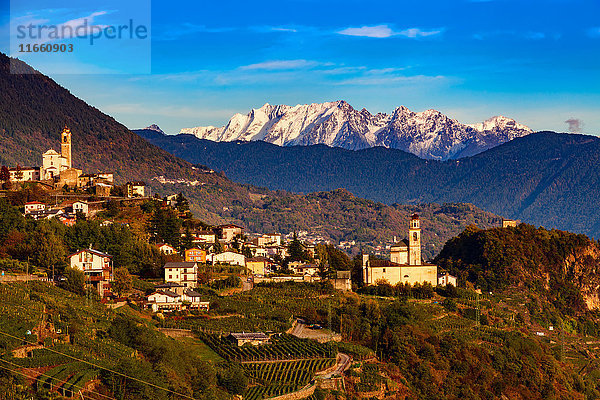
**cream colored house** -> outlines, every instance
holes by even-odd
[[[221,233],[221,237],[224,241],[228,243],[232,241],[236,235],[241,235],[243,231],[243,228],[239,226],[232,224],[226,224],[228,225],[223,225],[219,226],[219,230]]]
[[[316,275],[319,271],[319,269],[317,265],[313,264],[299,263],[300,264],[291,265],[290,268],[295,273],[293,274],[306,275]]]
[[[148,296],[148,302],[153,312],[162,311],[166,311],[177,310],[181,309],[182,301],[182,296],[166,289],[162,289],[156,291]]]
[[[73,209],[73,213],[77,213],[78,211],[80,212],[87,217],[89,214],[90,208],[88,203],[83,201],[78,201],[74,203],[73,203],[72,207]]]
[[[216,241],[216,234],[213,232],[208,230],[204,230],[202,231],[198,231],[194,236],[193,242],[197,244],[214,244]]]
[[[246,259],[246,268],[254,275],[260,275],[265,276],[271,272],[271,267],[274,263],[269,259],[265,257],[259,257],[255,257]]]
[[[268,246],[280,246],[281,244],[281,235],[277,234],[271,234],[269,235],[263,235],[257,238],[256,241],[257,246],[261,247]]]
[[[457,277],[453,276],[446,272],[447,273],[442,273],[438,274],[438,285],[441,286],[445,286],[451,284],[456,287],[457,285]]]
[[[246,257],[241,254],[233,252],[225,252],[218,254],[209,254],[206,259],[214,264],[218,263],[235,265],[246,266]]]
[[[163,311],[170,311],[186,309],[186,308],[203,310],[208,311],[210,303],[202,300],[202,295],[190,289],[186,289],[182,292],[176,292],[163,287],[167,285],[160,285],[156,287],[156,291],[147,297],[148,305],[154,312]]]
[[[367,254],[363,254],[363,279],[365,284],[370,285],[374,285],[381,281],[384,281],[392,285],[403,283],[413,285],[417,283],[421,284],[427,282],[434,286],[438,286],[438,277],[437,266],[432,264],[423,263],[421,256],[421,237],[420,220],[418,215],[414,214],[411,218],[409,229],[409,238],[391,247],[390,252],[390,261],[377,259],[371,260]]]
[[[9,169],[10,176],[10,180],[14,182],[19,182],[36,181],[40,180],[40,167],[14,167]],[[20,175],[20,177],[17,176]]]
[[[131,198],[136,197],[145,197],[145,187],[146,187],[145,183],[140,181],[141,182],[130,182],[126,183],[127,197]]]
[[[27,202],[24,206],[25,214],[29,214],[33,212],[46,210],[45,209],[46,207],[44,203],[43,203],[35,201],[31,202]]]
[[[70,262],[70,267],[81,271],[85,274],[86,280],[86,284],[96,289],[102,298],[105,296],[110,288],[110,281],[112,281],[113,274],[112,261],[112,256],[94,249],[83,249],[69,256]]]
[[[186,288],[194,288],[197,286],[198,272],[197,262],[169,262],[164,265],[165,275],[165,282],[173,282],[182,285]]]
[[[158,245],[158,248],[161,253],[167,255],[172,255],[176,253],[177,253],[176,249],[170,245],[168,244],[160,244],[162,245]]]

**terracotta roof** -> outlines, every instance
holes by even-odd
[[[384,267],[398,267],[403,265],[401,264],[395,263],[388,260],[376,259],[371,259],[373,260],[369,260],[369,265],[372,267],[377,267],[375,268]]]

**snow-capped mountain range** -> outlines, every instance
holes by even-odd
[[[399,149],[412,153],[422,158],[442,160],[471,156],[516,138],[532,133],[531,129],[509,118],[497,116],[478,124],[469,125],[463,124],[435,110],[430,110],[416,113],[403,106],[396,108],[391,115],[380,113],[373,115],[365,109],[358,111],[345,101],[336,101],[317,104],[289,106],[267,104],[244,115],[236,113],[224,127],[209,126],[182,129],[180,134],[192,134],[199,138],[215,141],[251,141],[260,140],[283,146],[323,144],[353,150],[357,150],[377,146]]]

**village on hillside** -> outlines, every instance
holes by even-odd
[[[42,154],[42,167],[1,167],[0,180],[4,186],[14,191],[33,184],[37,185],[36,189],[49,193],[47,202],[27,201],[23,204],[23,215],[34,220],[53,219],[67,226],[73,226],[78,220],[99,221],[103,227],[117,222],[107,217],[107,208],[141,206],[151,201],[161,208],[175,211],[176,218],[190,223],[182,223],[176,238],[170,242],[156,235],[148,235],[147,240],[164,256],[163,281],[155,286],[153,292],[142,298],[126,299],[116,294],[111,285],[114,278],[112,254],[91,247],[82,248],[67,256],[67,265],[84,273],[87,286],[93,289],[103,300],[136,301],[141,306],[156,312],[177,311],[184,309],[209,310],[210,304],[202,299],[202,295],[194,290],[200,285],[200,274],[216,265],[235,267],[243,290],[249,290],[259,282],[307,282],[330,281],[337,290],[352,291],[351,271],[333,271],[320,259],[314,242],[299,239],[297,233],[246,233],[243,227],[233,224],[210,226],[202,224],[197,228],[189,211],[189,205],[181,193],[163,197],[151,196],[150,189],[142,182],[128,182],[120,186],[115,185],[112,172],[88,174],[72,165],[72,133],[66,125],[60,135],[61,153],[51,149]],[[423,262],[421,255],[421,232],[419,216],[415,214],[410,222],[407,238],[390,246],[386,259],[379,259],[366,254],[362,256],[361,274],[364,283],[371,286],[385,281],[391,285],[403,284],[456,285],[456,277],[438,271],[437,266]],[[62,277],[53,272],[48,278],[54,282]],[[346,247],[343,241],[338,247],[342,250]]]
[[[523,307],[523,294],[516,290],[508,300],[475,287],[423,257],[423,218],[415,213],[408,218],[388,244],[352,255],[345,252],[357,243],[345,242],[333,244],[311,238],[307,232],[249,232],[237,223],[209,224],[195,218],[183,193],[153,194],[143,182],[115,183],[112,172],[87,174],[71,165],[71,133],[66,126],[61,135],[61,154],[51,149],[42,155],[42,167],[1,167],[0,206],[12,228],[2,233],[3,243],[0,247],[0,305],[22,340],[8,347],[13,361],[38,368],[32,379],[38,389],[72,398],[85,396],[108,381],[98,367],[50,357],[46,354],[69,345],[87,349],[102,358],[116,351],[107,338],[144,338],[145,359],[150,359],[173,343],[211,363],[220,373],[234,376],[228,381],[219,374],[219,386],[231,394],[250,400],[273,399],[395,398],[408,390],[393,368],[382,362],[400,335],[377,331],[380,321],[400,327],[412,318],[440,335],[469,331],[477,341],[495,342],[490,326],[497,323],[503,334],[516,329],[516,317],[523,324],[533,311]],[[530,323],[536,335],[544,340],[558,340],[552,323]],[[42,302],[23,315],[21,311],[23,298]],[[519,221],[503,220],[501,228],[511,232],[519,227]],[[67,292],[68,308],[55,302]],[[381,335],[384,349],[372,337],[374,331]],[[394,357],[411,357],[397,347]],[[14,325],[24,315],[28,323]],[[15,308],[1,305],[19,301]]]

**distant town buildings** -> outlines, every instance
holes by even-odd
[[[521,221],[517,220],[507,219],[502,219],[502,228],[513,227],[515,227],[519,225]]]

